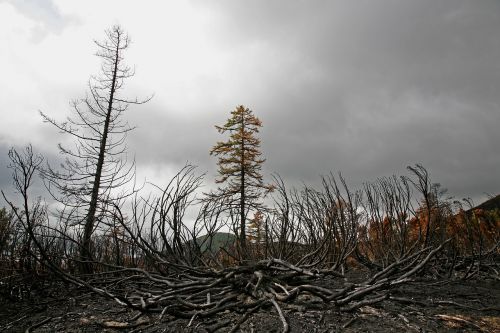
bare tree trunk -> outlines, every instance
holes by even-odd
[[[81,263],[80,268],[83,273],[93,273],[92,261],[96,260],[92,242],[92,238],[98,226],[114,215],[109,209],[115,203],[133,193],[135,190],[119,193],[115,190],[133,180],[134,174],[133,162],[129,167],[124,157],[126,150],[124,144],[127,132],[134,129],[121,120],[122,113],[128,109],[129,105],[146,103],[149,99],[141,101],[124,99],[120,94],[125,79],[134,75],[134,71],[124,64],[123,52],[128,48],[129,42],[127,34],[119,26],[106,31],[107,38],[102,42],[95,42],[98,47],[97,56],[103,59],[100,76],[92,77],[89,83],[89,95],[73,104],[75,118],[68,117],[67,121],[60,123],[41,113],[45,121],[51,123],[63,133],[71,135],[76,141],[75,148],[68,149],[59,144],[59,150],[66,158],[60,169],[56,171],[50,167],[43,171],[44,180],[52,196],[64,206],[60,218],[69,224],[82,226],[78,249],[78,258]]]
[[[119,59],[119,53],[121,41],[121,36],[119,32],[117,32],[117,41],[115,49],[115,53],[110,91],[105,122],[100,143],[98,159],[88,212],[85,220],[85,224],[81,254],[81,258],[84,263],[82,267],[85,273],[92,273],[92,267],[88,262],[92,260],[91,239],[95,223],[95,219],[101,182],[101,178],[105,154],[111,116],[113,109],[114,96],[116,88],[116,82]]]

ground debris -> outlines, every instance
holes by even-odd
[[[482,332],[493,332],[489,329],[496,329],[496,332],[500,331],[500,317],[495,317],[491,318],[487,317],[473,319],[472,317],[463,315],[436,314],[435,317],[445,322],[448,327],[453,328],[463,328],[472,327]],[[494,320],[487,320],[492,319]]]
[[[389,298],[373,305],[366,305],[353,312],[339,312],[334,304],[321,304],[305,297],[300,301],[312,301],[323,308],[312,308],[305,306],[280,303],[290,333],[303,332],[408,332],[456,332],[460,331],[481,332],[500,332],[500,312],[496,309],[500,303],[499,286],[488,281],[468,281],[430,286],[420,283],[407,284],[391,291],[391,295],[411,300],[415,302],[401,302]],[[166,313],[160,320],[160,313],[146,313],[120,306],[112,300],[77,288],[61,289],[60,301],[44,308],[30,305],[43,303],[43,299],[12,302],[0,299],[0,332],[24,332],[29,328],[46,320],[42,325],[30,330],[36,333],[69,332],[98,333],[141,332],[145,333],[162,332],[228,332],[241,320],[244,314],[227,310],[206,318],[195,317],[188,328],[190,319],[177,318]],[[247,311],[246,321],[242,321],[236,332],[282,332],[284,324],[274,305],[269,304],[262,309],[254,310],[250,307]],[[455,303],[472,305],[464,295],[472,295],[481,301],[480,306],[457,307]],[[324,285],[332,285],[336,280],[325,279]],[[356,281],[356,272],[351,272],[349,278]],[[77,298],[78,302],[71,301],[71,297]],[[441,301],[432,303],[431,299]]]
[[[110,320],[111,321],[104,321],[100,324],[104,327],[111,328],[134,328],[143,325],[148,324],[151,322],[147,319],[140,319],[136,321],[131,323],[129,322],[122,322]]]

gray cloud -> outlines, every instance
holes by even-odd
[[[500,27],[500,3],[493,1],[479,3],[467,1],[423,1],[349,2],[329,1],[314,3],[286,2],[269,6],[262,2],[248,6],[229,1],[219,5],[222,21],[219,38],[228,48],[239,43],[260,43],[275,49],[288,67],[277,72],[271,69],[281,64],[273,62],[264,80],[266,96],[256,96],[255,103],[260,105],[255,110],[269,130],[263,133],[269,168],[291,177],[312,178],[331,169],[340,170],[357,180],[368,179],[403,170],[405,165],[420,162],[429,168],[436,181],[442,182],[459,196],[476,196],[483,192],[498,193],[500,182],[492,176],[500,164],[499,150],[495,147],[500,140],[500,135],[495,126],[500,123],[500,100],[497,92],[500,81],[500,67],[497,60],[500,53],[500,35],[496,32]],[[261,59],[264,67],[269,66]]]
[[[54,0],[4,0],[12,5],[20,13],[31,20],[36,23],[31,32],[32,36],[31,37],[34,42],[39,42],[50,33],[59,34],[67,26],[71,24],[78,23],[79,20],[73,16],[63,15],[53,1]]]
[[[261,134],[266,173],[279,172],[289,183],[318,182],[319,175],[341,171],[354,186],[381,176],[404,172],[407,165],[422,163],[429,170],[434,181],[442,183],[456,197],[484,198],[484,193],[499,193],[500,179],[496,176],[500,162],[500,132],[496,128],[500,122],[500,64],[500,3],[496,1],[399,1],[265,1],[237,2],[228,0],[214,2],[190,1],[193,6],[210,14],[203,34],[219,54],[203,72],[191,78],[177,77],[164,86],[142,79],[151,70],[150,76],[168,77],[162,66],[170,63],[148,67],[148,54],[156,54],[157,43],[142,53],[136,52],[138,75],[127,88],[131,96],[155,92],[156,96],[149,104],[132,108],[127,116],[131,124],[139,126],[129,137],[130,152],[137,157],[138,170],[155,170],[162,176],[161,170],[179,168],[188,161],[200,166],[210,181],[215,175],[215,159],[209,156],[209,149],[221,138],[212,125],[223,123],[235,106],[243,104],[251,108],[264,124]],[[203,64],[208,55],[201,53],[189,56],[193,66]],[[130,31],[135,41],[131,48],[141,47],[141,36]],[[44,130],[44,144],[58,139]],[[149,32],[161,40],[161,30]]]
[[[5,191],[12,186],[12,181],[11,176],[12,172],[8,169],[9,161],[8,156],[8,152],[9,148],[2,142],[0,142],[0,189]]]

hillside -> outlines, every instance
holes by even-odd
[[[482,203],[474,208],[472,209],[481,209],[487,211],[493,211],[497,209],[500,209],[500,195],[498,195]]]
[[[204,235],[197,238],[196,241],[201,247],[201,249],[204,253],[207,249],[211,252],[217,252],[221,248],[226,248],[230,245],[233,244],[236,239],[235,235],[230,233],[220,232],[216,232],[210,238],[208,235]]]

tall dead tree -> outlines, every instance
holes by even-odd
[[[241,105],[231,112],[231,116],[223,126],[215,126],[220,134],[229,133],[229,140],[218,142],[209,153],[218,157],[219,177],[215,182],[226,185],[218,189],[218,196],[227,198],[227,202],[231,210],[235,207],[238,214],[238,225],[234,228],[238,236],[240,259],[246,255],[246,220],[249,211],[259,208],[259,201],[265,192],[272,190],[272,186],[264,184],[261,169],[265,159],[261,158],[260,140],[256,135],[262,125],[261,121],[249,109]]]
[[[71,224],[84,226],[80,250],[83,271],[89,273],[92,269],[88,262],[92,260],[91,237],[98,224],[111,216],[112,207],[111,202],[115,203],[131,192],[120,190],[134,177],[134,163],[127,163],[125,141],[127,133],[132,129],[121,117],[131,104],[144,104],[148,99],[142,101],[126,99],[120,95],[125,80],[134,75],[134,71],[124,63],[124,51],[129,47],[129,37],[120,26],[115,26],[106,31],[106,39],[102,42],[95,42],[98,48],[96,55],[102,59],[100,76],[92,76],[89,82],[89,91],[86,97],[73,103],[74,118],[68,117],[66,122],[58,122],[41,112],[43,119],[53,125],[63,133],[71,135],[75,144],[71,149],[59,143],[59,150],[66,159],[59,170],[48,166],[43,175],[47,186],[55,198],[63,204],[62,216]]]

